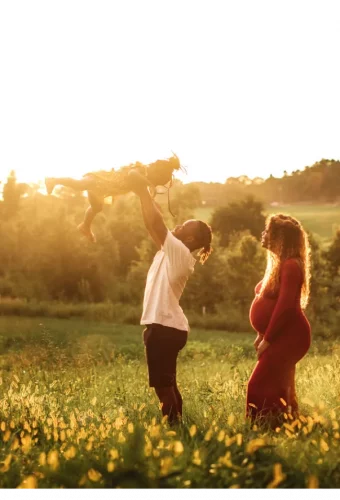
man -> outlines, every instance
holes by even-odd
[[[189,328],[188,321],[181,308],[179,302],[188,278],[193,271],[196,260],[191,253],[196,250],[200,250],[198,254],[199,260],[203,264],[212,252],[211,246],[212,234],[210,226],[200,220],[188,220],[182,225],[177,226],[171,233],[166,226],[162,216],[148,190],[146,180],[136,172],[131,172],[129,176],[132,190],[140,197],[142,213],[145,225],[158,249],[148,273],[143,305],[141,324],[146,326],[143,335],[149,374],[149,385],[154,388],[162,406],[162,414],[167,417],[170,424],[177,422],[182,417],[182,398],[176,383],[176,364],[178,353],[186,345]]]

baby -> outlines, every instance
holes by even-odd
[[[178,158],[175,154],[172,157],[146,165],[138,162],[137,163],[122,167],[117,170],[92,172],[85,174],[82,179],[78,180],[70,178],[45,178],[47,193],[51,195],[56,184],[71,188],[77,191],[87,191],[90,205],[86,211],[83,222],[78,226],[78,230],[92,242],[96,242],[96,238],[92,231],[91,226],[95,217],[103,208],[104,198],[125,194],[131,190],[129,183],[129,171],[134,170],[147,179],[150,191],[154,197],[156,193],[156,186],[164,186],[172,180],[174,170],[182,169]]]

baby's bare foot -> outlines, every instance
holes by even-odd
[[[83,221],[82,223],[78,225],[77,229],[90,241],[93,243],[96,243],[96,238],[92,231],[88,228],[85,225]]]

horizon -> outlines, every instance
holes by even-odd
[[[211,183],[224,184],[230,178],[237,178],[245,176],[252,180],[256,178],[261,178],[264,180],[268,179],[271,175],[275,178],[282,178],[285,174],[290,175],[296,170],[302,171],[313,166],[313,165],[322,161],[340,161],[340,160],[327,158],[321,158],[310,165],[306,165],[302,168],[286,169],[280,175],[271,174],[263,176],[250,172],[250,175],[245,173],[229,175],[222,180],[222,176],[218,179],[209,180],[202,178],[190,178],[190,173],[187,174],[183,172],[175,172],[175,178],[184,184],[197,183]],[[44,177],[33,177],[19,169],[19,171],[14,170],[16,177],[18,183],[24,183],[32,185],[37,184],[44,188]],[[9,171],[3,175],[0,171],[0,186],[5,184],[12,170],[7,170]],[[73,177],[77,178],[81,178],[83,174]],[[69,177],[66,175],[57,175],[64,177]],[[1,186],[0,191],[2,191]]]

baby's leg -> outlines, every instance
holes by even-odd
[[[78,227],[78,230],[88,238],[91,242],[95,243],[96,239],[91,229],[92,223],[95,217],[103,208],[103,203],[93,192],[89,191],[88,194],[88,199],[90,203],[90,207],[86,210],[84,220]]]
[[[45,183],[48,194],[51,194],[53,190],[56,185],[60,185],[74,189],[76,191],[83,191],[93,188],[93,179],[89,176],[85,176],[82,180],[78,180],[70,178],[46,178]]]

